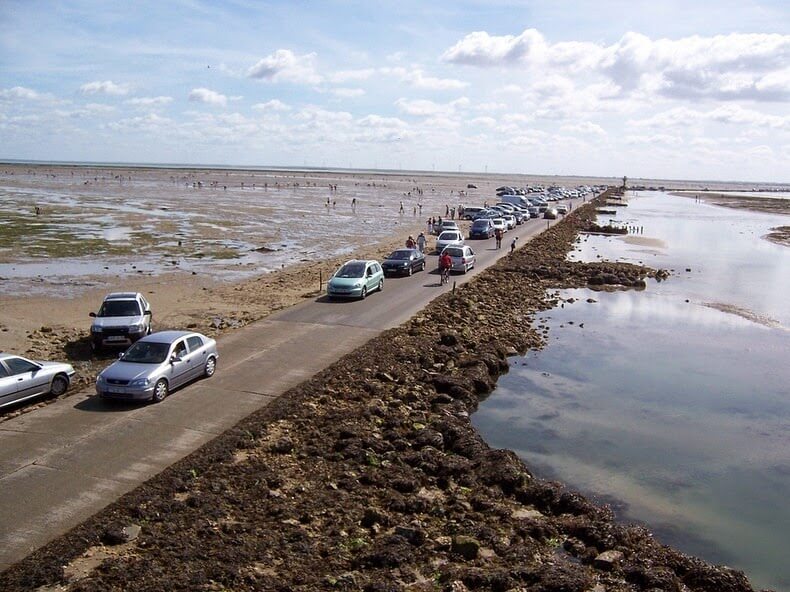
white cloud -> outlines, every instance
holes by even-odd
[[[409,115],[420,116],[426,116],[449,115],[454,113],[459,109],[468,107],[470,103],[469,99],[464,96],[454,101],[447,103],[437,103],[426,99],[411,100],[404,98],[400,98],[395,103],[396,107],[403,112]]]
[[[291,107],[283,102],[277,99],[272,99],[266,102],[254,104],[252,107],[252,109],[260,111],[287,111],[291,109]]]
[[[763,101],[782,101],[790,99],[790,76],[787,65],[790,61],[790,35],[735,33],[710,37],[691,36],[674,40],[668,39],[653,40],[642,34],[628,32],[614,44],[607,46],[589,42],[566,42],[549,44],[538,30],[529,29],[518,35],[492,36],[485,32],[470,33],[444,52],[441,57],[444,62],[483,67],[502,66],[517,67],[545,74],[549,73],[599,75],[607,78],[624,92],[646,89],[671,98],[691,99],[708,97],[721,100],[744,99]]]
[[[790,129],[790,115],[784,116],[773,115],[750,109],[746,109],[736,104],[726,104],[708,111],[703,111],[682,107],[674,108],[643,119],[627,121],[629,125],[654,128],[686,127],[705,122],[714,122],[727,124],[744,125],[777,129]]]
[[[457,90],[467,87],[468,83],[453,79],[439,78],[425,75],[421,69],[416,69],[405,77],[415,88],[430,90]]]
[[[362,89],[356,88],[337,88],[329,91],[336,96],[342,98],[353,98],[365,95],[366,91]]]
[[[473,125],[477,125],[487,127],[494,127],[497,123],[495,119],[491,117],[484,116],[478,117],[469,121]]]
[[[288,82],[300,84],[318,84],[322,82],[322,77],[316,72],[314,67],[315,53],[299,56],[286,49],[278,49],[275,53],[263,58],[247,70],[247,75],[251,78],[268,80],[274,82]]]
[[[407,126],[406,122],[398,118],[388,117],[384,117],[374,114],[370,114],[358,120],[358,125],[369,127],[389,127],[404,128]]]
[[[139,97],[126,100],[125,103],[138,108],[154,108],[163,107],[169,104],[173,101],[172,97],[166,96],[158,96],[156,97]]]
[[[532,59],[540,59],[547,51],[547,45],[542,35],[534,29],[528,29],[519,35],[492,36],[484,31],[473,32],[467,35],[453,46],[444,52],[440,59],[446,62],[479,66],[497,66],[517,63]]]
[[[569,123],[561,126],[561,131],[572,133],[578,133],[602,136],[606,135],[605,131],[600,125],[586,121],[575,123]]]
[[[189,101],[207,104],[217,106],[226,106],[228,100],[226,96],[215,91],[205,88],[196,88],[189,92],[188,97]]]
[[[128,94],[129,90],[128,85],[121,84],[117,84],[111,81],[94,81],[80,85],[80,92],[85,95],[102,94],[117,96],[122,96]]]
[[[0,89],[0,100],[6,101],[19,100],[38,100],[44,97],[43,95],[29,88],[18,86],[16,86],[9,89]]]
[[[167,118],[154,114],[148,114],[143,116],[124,119],[110,123],[106,126],[113,131],[126,132],[140,131],[149,132],[157,132],[162,129],[173,125],[173,121]]]

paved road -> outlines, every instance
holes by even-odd
[[[365,301],[335,302],[322,297],[287,309],[223,337],[219,343],[221,357],[215,377],[199,381],[177,392],[158,405],[107,405],[87,390],[0,424],[0,571],[71,528],[288,390],[305,380],[386,329],[401,324],[449,287],[440,285],[435,254],[428,257],[427,270],[411,277],[386,279],[384,292],[372,294]],[[476,269],[465,275],[452,275],[452,279],[461,284],[508,252],[513,235],[519,236],[519,247],[548,226],[544,219],[533,219],[505,235],[502,250],[494,250],[494,240],[469,241],[478,258]]]

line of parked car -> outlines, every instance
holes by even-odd
[[[342,298],[363,299],[373,291],[383,291],[385,276],[410,276],[426,268],[425,254],[416,248],[401,248],[390,253],[380,264],[374,260],[352,260],[345,263],[327,282],[327,295],[329,299]],[[463,208],[463,218],[472,221],[468,236],[470,240],[493,238],[498,230],[504,233],[532,218],[555,218],[569,212],[569,207],[564,204],[550,205],[548,200],[538,195],[527,195],[519,193],[508,193],[500,196],[501,201],[491,206],[480,207],[472,206]],[[474,267],[476,260],[474,250],[465,243],[464,235],[456,220],[443,220],[434,230],[437,235],[434,252],[440,255],[446,252],[452,259],[452,271],[465,273]]]
[[[105,399],[162,401],[171,391],[199,377],[211,377],[215,372],[219,355],[215,340],[199,333],[188,331],[152,331],[152,311],[150,303],[138,292],[118,292],[109,294],[105,297],[97,313],[89,313],[93,320],[90,330],[92,351],[98,352],[107,348],[124,348],[118,360],[100,372],[96,379],[95,388],[97,395]],[[18,404],[40,396],[59,396],[66,393],[75,374],[74,368],[66,363],[29,360],[21,356],[0,352],[0,408]]]

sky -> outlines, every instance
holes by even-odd
[[[641,177],[645,178],[790,182],[790,5],[785,0],[655,1],[484,0],[380,1],[353,0],[81,1],[0,0],[0,159],[254,166],[293,166]]]

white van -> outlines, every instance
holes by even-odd
[[[532,205],[531,203],[526,200],[526,198],[520,195],[503,195],[498,198],[504,203],[513,204],[526,209],[527,208]]]

